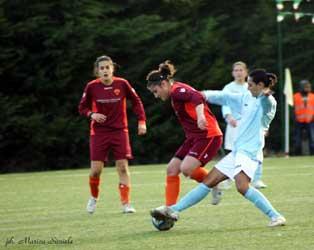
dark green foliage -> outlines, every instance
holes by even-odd
[[[187,82],[199,89],[219,89],[231,80],[231,66],[234,61],[243,60],[251,67],[263,67],[278,73],[277,59],[276,16],[274,1],[251,1],[235,0],[227,5],[226,1],[184,0],[163,0],[151,1],[147,0],[111,1],[88,0],[66,1],[30,1],[0,0],[0,112],[1,116],[0,135],[0,172],[81,167],[88,162],[88,121],[78,116],[77,107],[85,84],[92,79],[93,62],[97,56],[104,54],[111,56],[121,67],[116,74],[128,79],[143,99],[148,119],[148,134],[142,138],[137,137],[136,121],[133,114],[129,113],[131,136],[136,163],[167,162],[184,139],[183,133],[172,111],[169,103],[164,104],[154,99],[146,89],[145,77],[149,71],[157,67],[159,63],[170,58],[178,68],[177,79]],[[313,59],[314,29],[309,20],[300,20],[299,24],[291,20],[286,20],[282,23],[284,56],[284,66],[291,67],[293,79],[314,78],[312,67]],[[278,114],[272,127],[269,141],[273,145],[279,145],[280,139],[278,133],[271,133],[279,129],[280,119]],[[219,108],[213,107],[215,112],[219,118]],[[311,10],[311,5],[306,3],[307,10]],[[276,151],[281,148],[272,146]]]

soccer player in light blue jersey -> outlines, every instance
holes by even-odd
[[[232,106],[227,105],[223,105],[221,109],[223,117],[227,124],[225,133],[224,144],[224,148],[230,152],[232,150],[234,141],[237,133],[238,125],[240,121],[241,117],[239,110],[235,110]],[[246,78],[248,73],[246,64],[242,61],[238,61],[233,64],[232,69],[232,75],[234,80],[226,85],[223,89],[224,92],[232,93],[237,94],[245,94],[248,90],[248,83],[246,82]]]
[[[169,219],[174,221],[178,220],[180,212],[196,204],[206,197],[213,188],[222,181],[228,178],[234,179],[238,192],[251,202],[270,219],[269,227],[272,227],[285,225],[286,219],[275,209],[264,195],[257,189],[250,185],[251,181],[258,166],[261,162],[261,153],[264,143],[264,130],[268,128],[276,112],[276,102],[274,98],[271,94],[271,87],[277,82],[277,78],[274,74],[268,73],[264,70],[258,69],[250,73],[248,79],[248,90],[250,91],[243,94],[234,94],[221,91],[205,91],[204,94],[208,102],[223,105],[229,105],[240,111],[242,117],[240,122],[236,139],[234,144],[233,151],[218,162],[205,178],[203,182],[196,187],[187,194],[176,204],[170,207],[162,206],[151,210],[151,216],[159,220],[165,220]]]
[[[234,142],[237,134],[238,129],[238,125],[240,121],[241,117],[240,111],[236,109],[229,105],[222,105],[222,114],[227,124],[225,132],[224,143],[224,149],[228,152],[232,151]],[[248,72],[247,66],[243,61],[238,61],[233,64],[232,69],[232,75],[235,80],[227,84],[223,89],[223,91],[231,93],[239,94],[243,94],[248,92],[248,84],[246,80]],[[252,185],[256,188],[260,189],[261,188],[265,188],[268,186],[261,180],[262,174],[262,162],[257,168],[254,177],[252,181]],[[219,185],[220,188],[227,189],[231,186],[231,181],[226,180]],[[213,201],[219,202],[219,194],[216,198],[215,192],[212,192],[213,196]]]

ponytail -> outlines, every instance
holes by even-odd
[[[176,70],[174,66],[171,62],[170,60],[166,60],[166,61],[160,64],[158,70],[153,70],[148,74],[146,78],[147,82],[147,87],[150,87],[154,85],[160,85],[163,80],[167,80],[169,81],[173,79],[173,77],[176,72]]]
[[[256,85],[257,83],[262,82],[264,83],[265,87],[270,87],[270,88],[274,86],[277,82],[277,76],[273,73],[269,73],[265,71],[267,70],[261,69],[258,69],[254,70],[249,73],[249,77],[251,77],[254,83],[255,81]]]

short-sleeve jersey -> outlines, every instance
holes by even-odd
[[[215,117],[210,110],[202,94],[190,86],[184,83],[178,82],[174,82],[171,88],[171,92],[170,94],[172,106],[177,116],[179,121],[183,128],[187,138],[205,138],[217,136],[221,136],[222,134],[217,121]],[[204,114],[206,118],[208,125],[207,130],[202,130],[198,127],[197,122],[197,118],[196,107],[200,104],[204,104]]]

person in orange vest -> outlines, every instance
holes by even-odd
[[[309,142],[309,150],[311,155],[314,155],[314,94],[311,90],[311,83],[307,80],[301,80],[300,83],[300,91],[294,94],[294,106],[295,122],[294,141],[295,155],[302,155],[302,134],[305,129]]]

